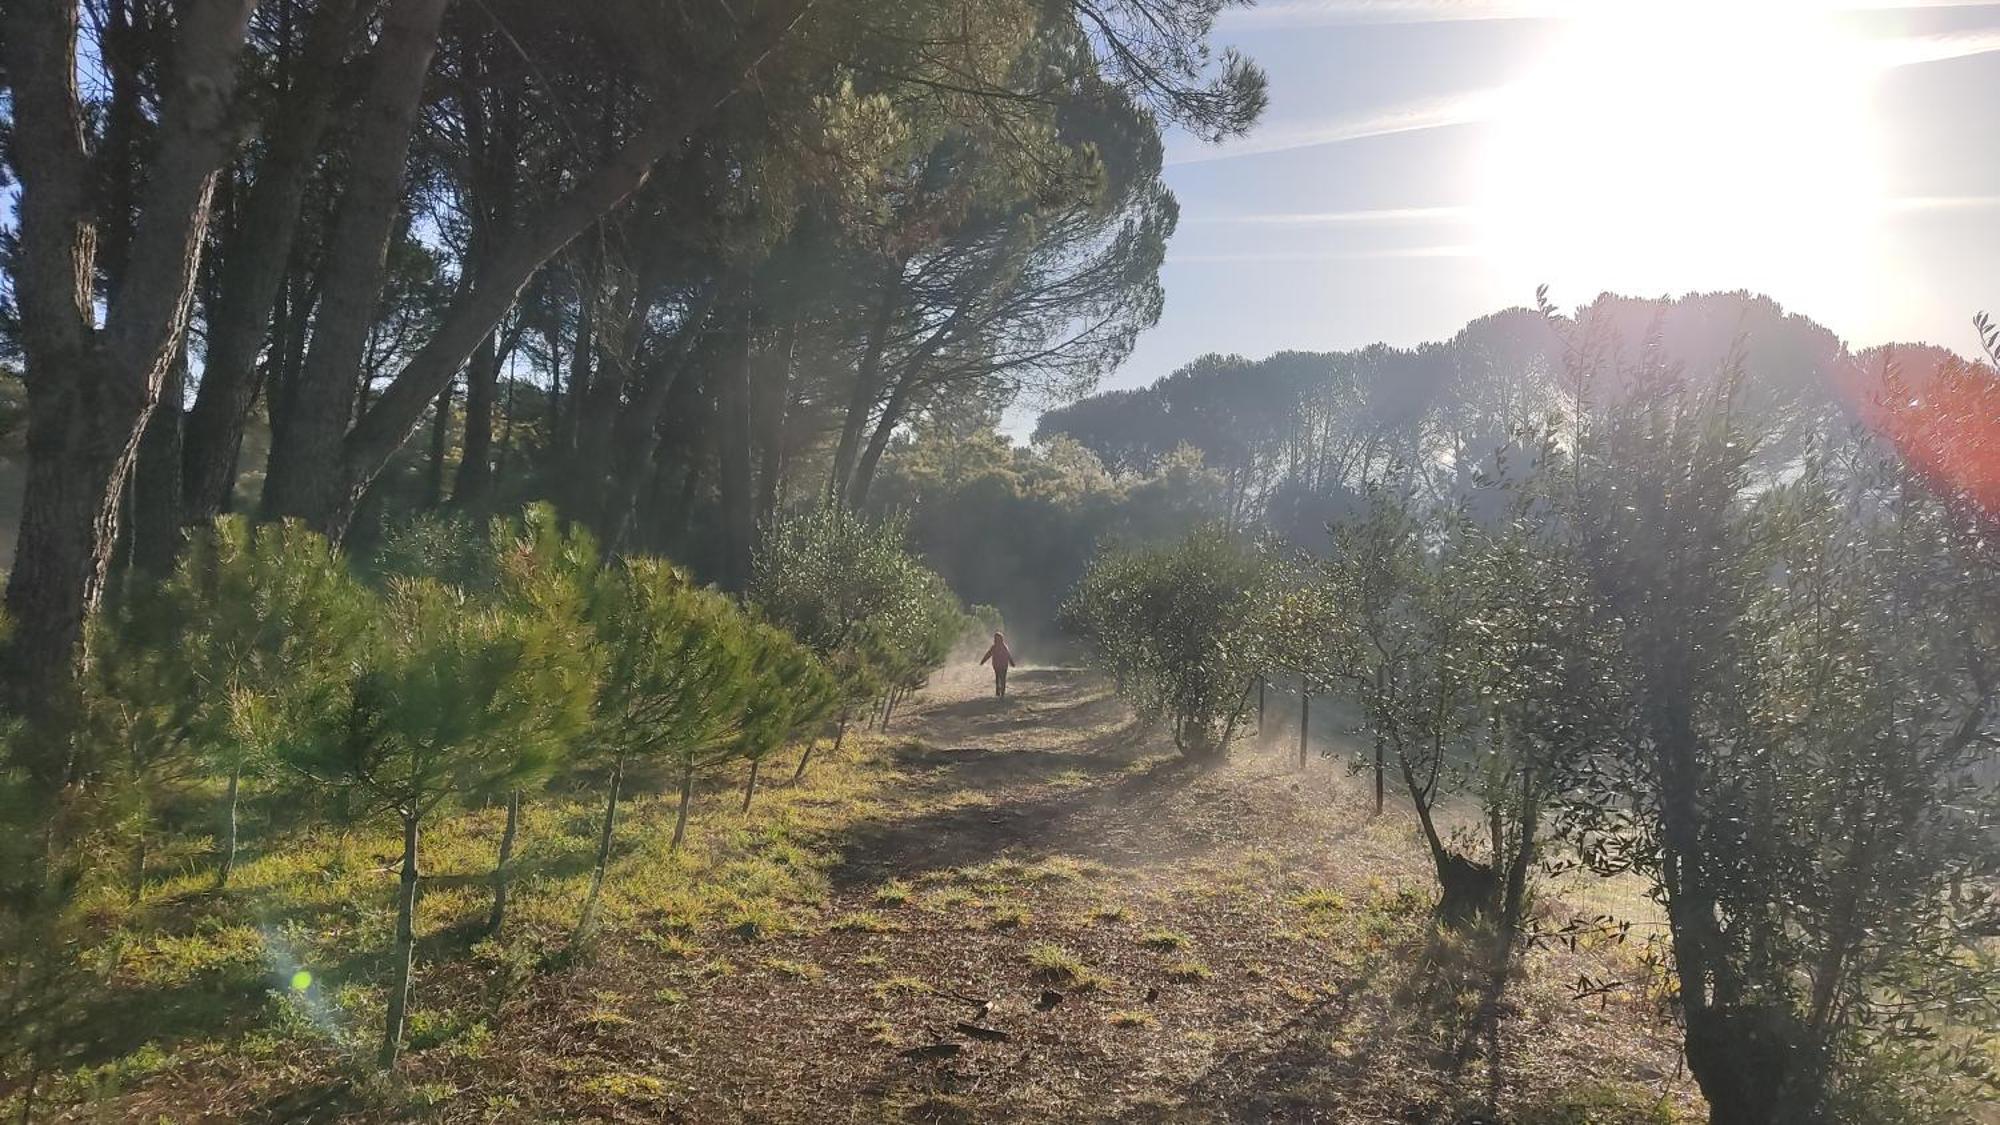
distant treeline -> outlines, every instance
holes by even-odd
[[[1849,351],[1831,331],[1760,296],[1726,292],[1657,301],[1605,296],[1569,316],[1515,308],[1476,320],[1447,342],[1329,353],[1281,352],[1259,360],[1209,354],[1146,387],[1098,393],[1044,413],[1031,448],[1016,448],[993,430],[991,415],[935,416],[891,443],[870,507],[909,510],[915,543],[966,600],[993,604],[1045,654],[1064,641],[1052,624],[1057,605],[1074,589],[1094,553],[1110,545],[1165,542],[1211,520],[1250,535],[1271,532],[1295,547],[1324,553],[1327,525],[1362,512],[1366,482],[1392,479],[1432,502],[1481,502],[1480,479],[1503,471],[1495,456],[1517,441],[1519,426],[1578,411],[1577,395],[1599,409],[1629,397],[1634,369],[1670,370],[1701,384],[1734,377],[1737,401],[1773,426],[1758,447],[1754,471],[1773,478],[1828,435],[1878,438],[1958,486],[1991,489],[2000,472],[1978,461],[1979,442],[1941,441],[1933,421],[1976,416],[1985,371],[1944,348],[1918,343]]]
[[[1577,409],[1577,395],[1602,406],[1623,400],[1642,358],[1702,383],[1729,375],[1739,379],[1742,404],[1778,420],[1780,430],[1759,453],[1765,468],[1796,458],[1813,435],[1863,422],[1897,438],[1882,409],[1893,384],[1919,389],[1966,362],[1947,349],[1918,343],[1850,351],[1830,330],[1759,295],[1720,292],[1656,301],[1605,295],[1571,315],[1551,318],[1534,309],[1512,309],[1475,320],[1450,340],[1404,349],[1380,344],[1345,353],[1280,352],[1260,360],[1204,355],[1148,387],[1097,394],[1044,414],[1036,431],[1038,441],[1064,437],[1083,445],[1111,472],[1150,474],[1183,448],[1198,451],[1205,466],[1221,476],[1224,503],[1216,515],[1236,526],[1265,526],[1302,546],[1323,547],[1326,522],[1355,512],[1361,483],[1387,474],[1417,482],[1433,497],[1468,494],[1478,474],[1493,470],[1492,454],[1511,443],[1520,421]]]

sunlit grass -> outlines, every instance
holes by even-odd
[[[116,863],[78,893],[75,908],[98,942],[78,959],[103,966],[101,995],[86,996],[79,1033],[84,1043],[139,1044],[78,1065],[45,1088],[53,1102],[102,1102],[191,1053],[283,1058],[303,1049],[365,1059],[379,1037],[389,968],[400,839],[387,821],[247,835],[228,888],[213,889],[211,841],[191,836],[148,856],[149,878],[135,898]],[[669,850],[676,795],[635,778],[624,798],[601,904],[596,944],[631,939],[698,979],[727,975],[735,966],[709,953],[716,943],[762,939],[814,925],[829,896],[837,834],[858,819],[879,814],[881,792],[898,777],[879,742],[851,737],[840,755],[818,756],[804,786],[767,785],[748,816],[736,815],[733,778],[722,777],[699,797],[685,845]],[[417,923],[419,989],[405,1032],[409,1051],[478,1057],[493,1033],[483,1009],[450,1006],[469,1000],[489,1006],[525,989],[537,975],[595,952],[571,944],[595,854],[603,794],[587,780],[528,802],[519,828],[505,930],[487,934],[491,879],[505,810],[497,805],[435,816],[425,823]],[[576,1019],[603,1030],[630,1024],[622,997],[597,997]],[[823,967],[776,958],[761,962],[769,971],[797,980],[818,979]],[[642,1100],[649,1087],[635,1077],[602,1078],[607,1097]],[[860,912],[835,925],[871,933],[900,928],[879,916]],[[455,977],[482,982],[471,992],[429,984]],[[657,1003],[682,1003],[682,988],[660,988]]]

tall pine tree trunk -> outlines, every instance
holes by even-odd
[[[763,391],[759,420],[759,442],[760,462],[757,482],[756,523],[760,536],[774,518],[781,499],[781,489],[785,469],[786,433],[799,324],[796,315],[787,327],[784,340]]]
[[[451,500],[459,508],[478,509],[485,501],[492,480],[493,418],[499,372],[503,361],[493,335],[489,334],[476,350],[468,364],[463,442]]]
[[[856,466],[847,495],[847,505],[857,511],[864,505],[883,456],[896,429],[908,415],[921,380],[921,368],[912,364],[898,380],[882,410],[882,414]]]
[[[224,241],[216,303],[207,310],[208,327],[201,382],[186,420],[182,470],[185,520],[196,525],[207,523],[226,510],[235,487],[242,438],[258,389],[257,355],[271,334],[272,314],[283,290],[320,141],[330,120],[333,100],[341,85],[335,77],[359,28],[356,0],[324,0],[316,6],[287,95],[278,102],[265,135],[268,143],[236,227]]]
[[[882,287],[856,373],[835,453],[828,493],[835,501],[845,501],[868,423],[881,389],[881,365],[890,332],[902,300],[903,261],[898,259],[886,264],[880,283]]]
[[[392,1070],[397,1064],[407,1012],[414,951],[414,916],[418,886],[419,814],[413,806],[403,814],[403,849],[392,968],[393,973],[382,1042],[378,1055],[378,1063],[385,1070]]]
[[[637,395],[618,413],[608,454],[611,480],[605,491],[599,523],[600,538],[608,550],[624,544],[645,481],[660,468],[660,435],[662,418],[691,366],[697,348],[706,336],[709,319],[727,283],[711,284],[705,296],[690,312],[667,354],[654,360],[642,374]],[[690,466],[700,460],[692,450],[688,454]]]
[[[336,217],[328,237],[322,289],[305,362],[288,408],[284,442],[273,444],[262,504],[267,517],[297,516],[334,539],[341,538],[361,492],[344,468],[343,446],[355,411],[368,336],[380,304],[389,249],[402,208],[407,157],[447,0],[390,0],[378,35],[366,90],[356,118],[359,122]]]
[[[154,154],[148,162],[125,269],[113,278],[100,329],[94,293],[97,216],[92,215],[93,171],[77,84],[79,14],[73,1],[8,4],[0,43],[6,50],[13,125],[10,148],[17,182],[17,239],[12,276],[28,403],[27,447],[22,512],[5,604],[15,626],[4,659],[4,686],[18,713],[37,716],[56,706],[75,673],[84,620],[102,596],[122,498],[140,436],[185,332],[191,289],[207,234],[216,173],[237,142],[230,123],[237,63],[254,0],[191,0],[181,13],[169,82],[163,92]],[[29,772],[41,783],[59,786],[71,779],[66,748],[28,754]]]
[[[162,383],[161,399],[145,425],[129,487],[128,506],[132,513],[130,555],[132,567],[140,574],[162,578],[171,571],[180,553],[184,508],[181,467],[184,413],[182,407],[187,369],[186,349],[183,344]]]
[[[750,771],[746,785],[743,803],[741,811],[745,814],[749,812],[756,789],[761,765],[761,757],[751,759]]]
[[[747,307],[737,316],[716,397],[719,426],[717,447],[720,460],[718,478],[724,553],[721,586],[730,592],[740,592],[748,588],[754,543],[755,514],[751,480],[752,426],[749,382],[752,334]]]
[[[448,382],[439,393],[433,409],[429,453],[425,482],[425,507],[435,509],[442,506],[445,470],[449,441],[449,426],[455,379]]]

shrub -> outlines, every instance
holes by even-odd
[[[1094,562],[1060,613],[1064,627],[1079,638],[1140,712],[1171,721],[1177,748],[1192,758],[1213,758],[1225,753],[1243,713],[1257,672],[1255,607],[1261,604],[1268,571],[1266,560],[1218,526],[1210,524],[1167,546],[1109,551]]]

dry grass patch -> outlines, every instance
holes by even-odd
[[[919,978],[905,975],[899,975],[880,982],[873,987],[872,992],[878,1000],[888,1001],[900,996],[922,996],[934,994],[936,990],[933,986]]]
[[[859,911],[843,915],[828,924],[827,929],[831,932],[854,932],[876,934],[901,932],[907,929],[905,925],[893,921],[873,912]]]
[[[988,928],[996,930],[1011,930],[1018,929],[1028,924],[1032,918],[1031,912],[1017,904],[1005,904],[995,907],[987,923]]]
[[[1110,983],[1108,979],[1090,967],[1072,952],[1052,944],[1040,944],[1029,948],[1026,958],[1035,978],[1043,983],[1077,992],[1092,991],[1106,986]]]

